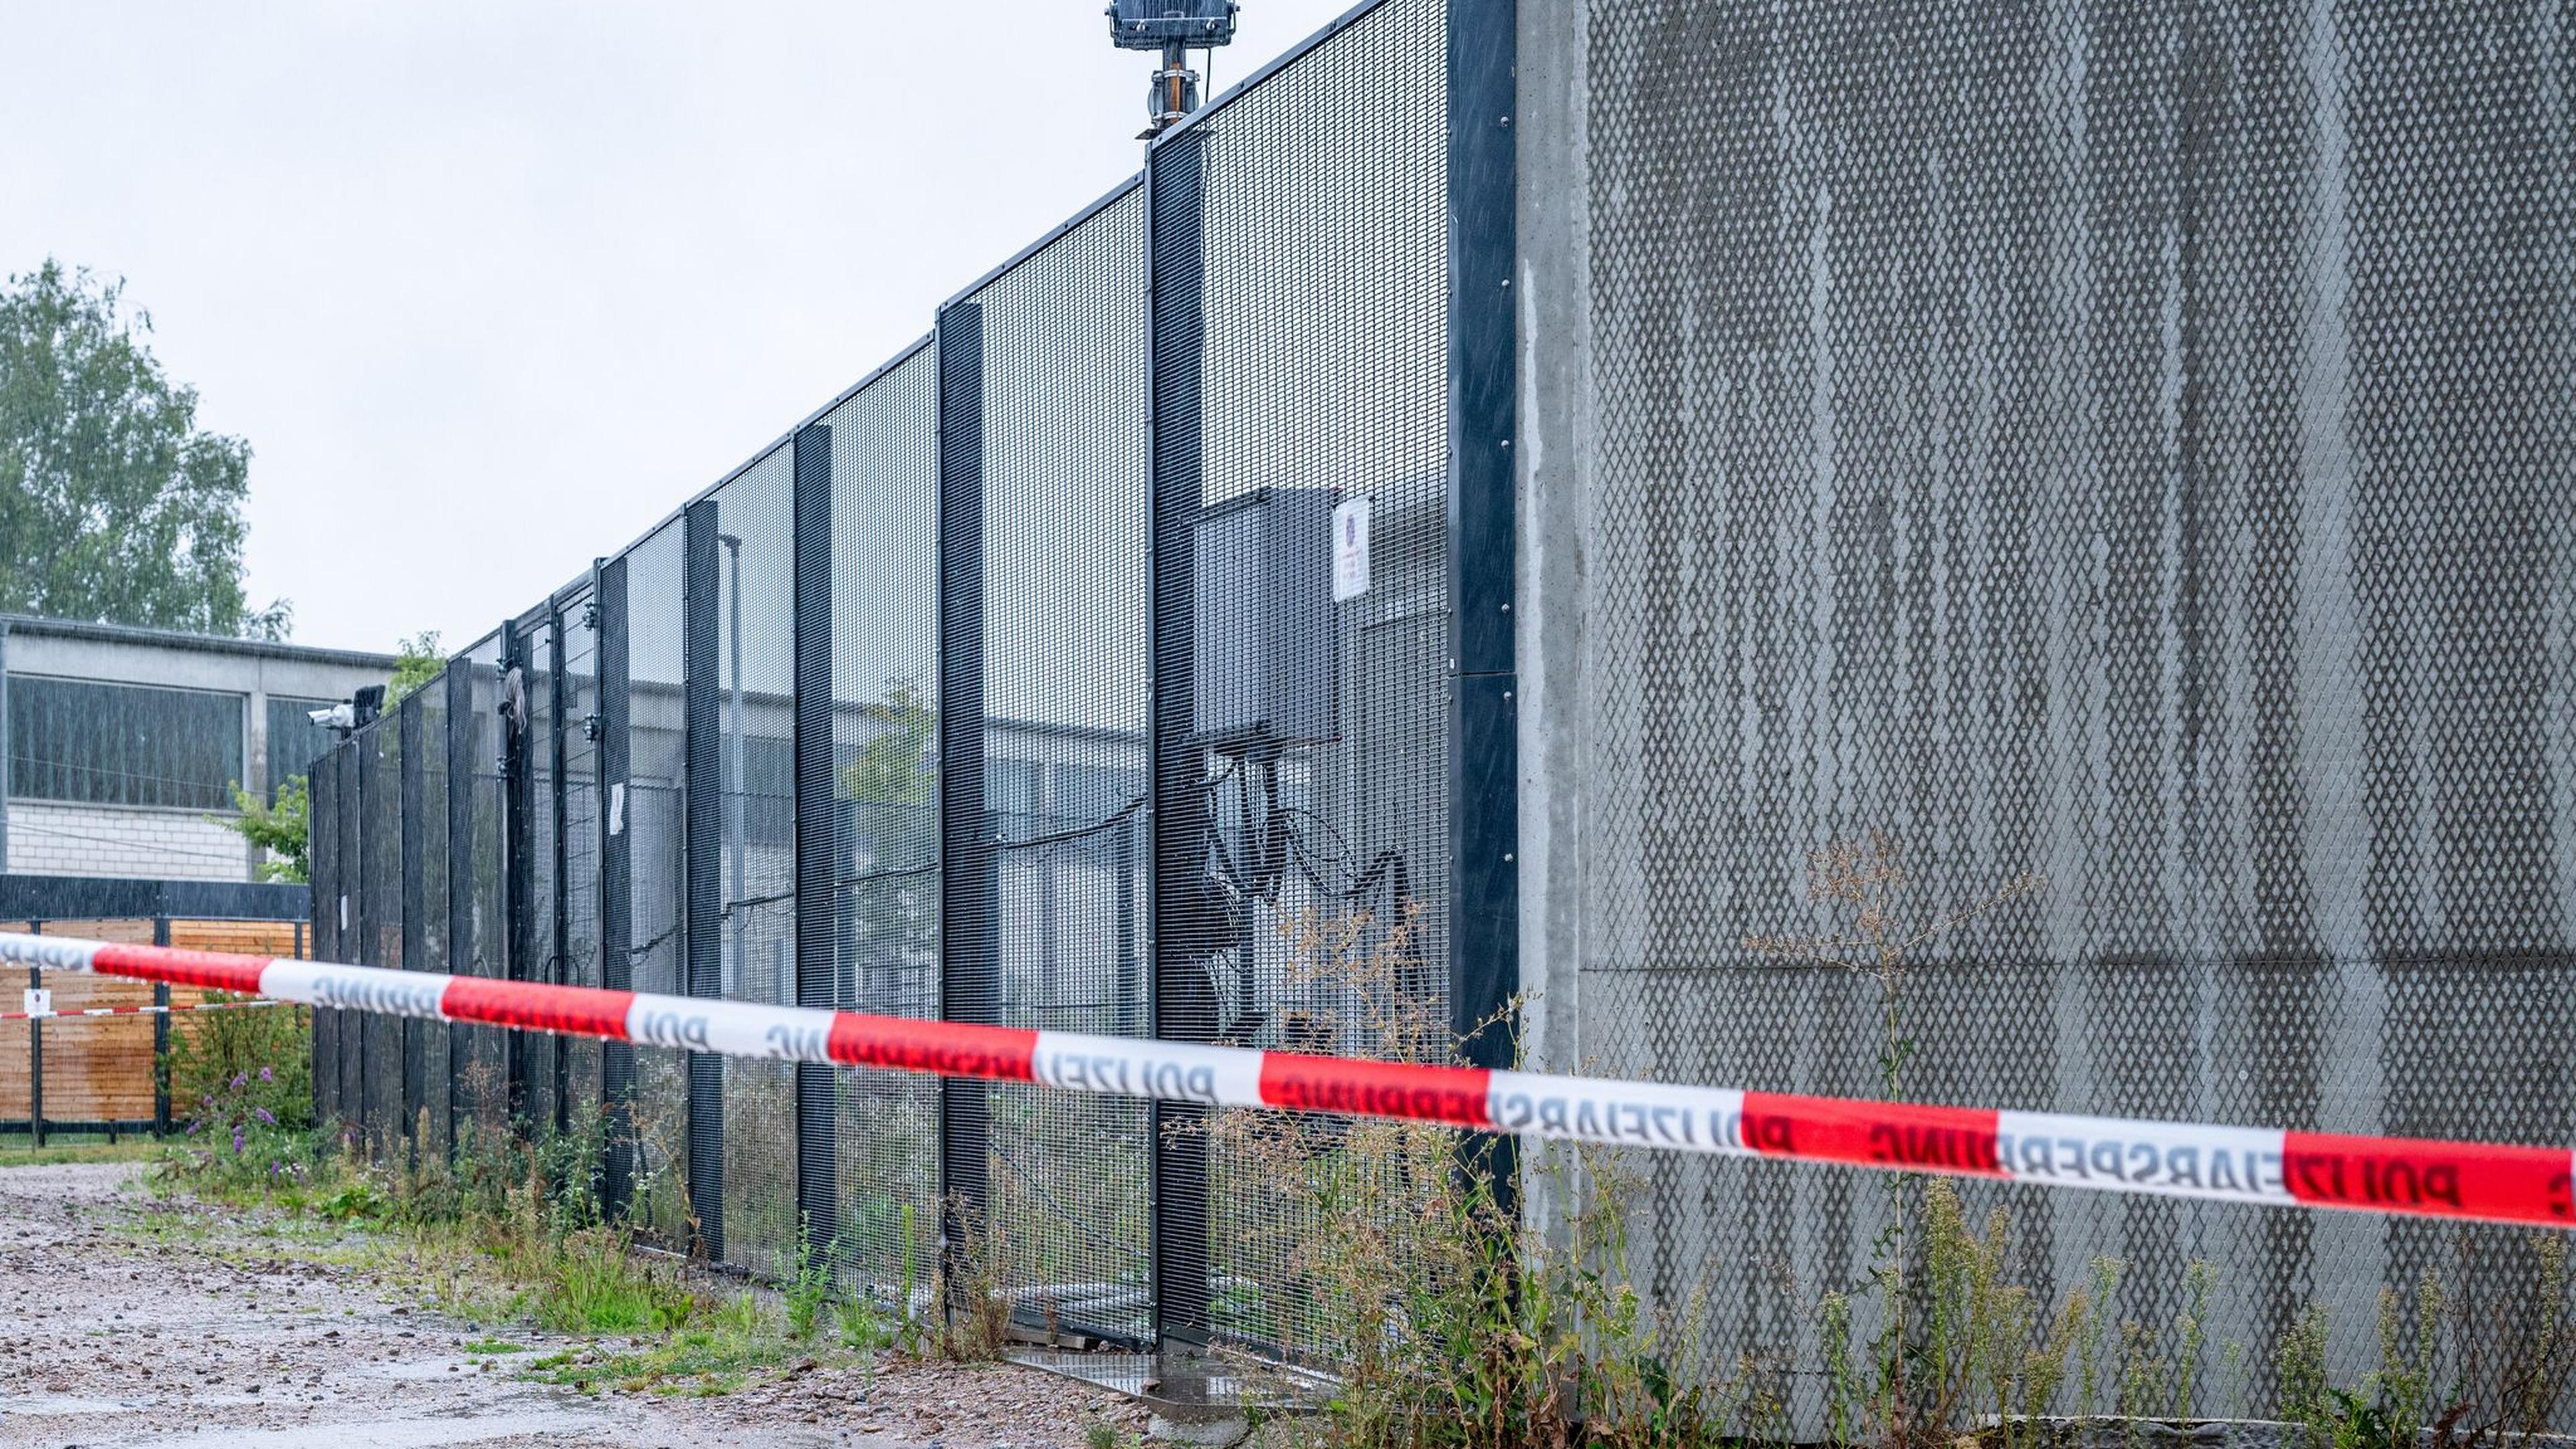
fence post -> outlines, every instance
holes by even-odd
[[[475,949],[473,912],[474,880],[473,852],[477,722],[473,706],[476,663],[462,657],[450,663],[446,676],[447,736],[445,740],[446,810],[448,831],[446,969],[455,974],[483,974],[468,968],[477,964],[482,953]],[[485,1028],[450,1024],[445,1108],[450,1126],[447,1139],[450,1162],[456,1159],[458,1142],[456,1127],[461,1113],[471,1115],[465,1085],[469,1067],[478,1059],[473,1046],[484,1037]]]
[[[343,962],[362,963],[365,924],[363,771],[359,744],[354,736],[336,748],[340,756],[335,853],[338,861],[339,923],[339,957]],[[352,1126],[361,1141],[365,1130],[365,1016],[357,1010],[337,1009],[338,1068],[337,1109],[345,1131]]]
[[[693,998],[712,999],[721,996],[723,902],[722,877],[724,785],[717,694],[722,648],[718,622],[724,586],[718,560],[718,504],[710,498],[689,505],[683,523],[683,580],[685,993]],[[710,1262],[724,1257],[723,1166],[723,1057],[693,1051],[687,1056],[688,1098],[686,1182],[699,1252]]]
[[[365,734],[352,734],[348,797],[355,814],[346,821],[356,827],[343,833],[343,849],[352,851],[355,864],[354,887],[349,892],[357,949],[348,953],[356,964],[381,965],[369,878],[368,841],[371,834],[368,757],[375,745]],[[371,1102],[373,1081],[368,1059],[368,1016],[363,1012],[350,1008],[341,1013],[345,1032],[357,1050],[344,1056],[344,1077],[354,1067],[356,1089],[343,1104],[355,1103],[356,1140],[361,1151],[373,1154],[377,1115]]]
[[[29,1102],[31,1147],[41,1149],[45,1144],[43,1093],[43,1054],[42,1050],[43,1020],[31,1015],[29,1019],[30,1075]],[[40,968],[30,967],[27,973],[29,989],[42,989],[42,977]],[[41,934],[41,923],[31,923],[31,934]]]
[[[566,714],[566,679],[565,616],[558,600],[549,600],[549,660],[550,782],[546,804],[552,819],[551,900],[552,904],[546,982],[566,985],[570,941],[566,731],[571,727]],[[559,1041],[551,1052],[553,1129],[559,1135],[570,1128],[570,1054]]]
[[[833,731],[832,547],[833,543],[831,429],[818,423],[799,430],[792,444],[794,861],[796,896],[796,998],[801,1007],[827,1009],[838,1006],[837,867]],[[798,1162],[797,1195],[803,1245],[818,1249],[837,1242],[838,1165],[834,1069],[822,1063],[799,1062],[796,1068]]]
[[[612,992],[632,989],[631,873],[630,718],[628,559],[622,554],[597,566],[594,598],[597,609],[596,659],[601,726],[594,754],[599,800],[599,873],[598,928],[601,985]],[[607,1136],[602,1190],[604,1213],[611,1218],[623,1216],[630,1205],[634,1166],[634,1047],[626,1041],[602,1042],[602,1102]]]
[[[1451,670],[1448,781],[1451,872],[1448,978],[1452,1024],[1469,1062],[1494,1069],[1514,1065],[1515,1027],[1502,1017],[1518,990],[1518,772],[1515,633],[1516,497],[1511,445],[1515,429],[1515,314],[1510,284],[1516,260],[1515,0],[1452,0],[1447,9],[1448,206],[1448,510]],[[1465,1145],[1471,1165],[1486,1172],[1507,1210],[1516,1188],[1512,1138],[1479,1133]]]
[[[998,883],[986,797],[985,762],[983,508],[983,331],[980,305],[969,302],[945,307],[936,318],[939,401],[938,599],[939,698],[938,723],[942,877],[941,1016],[948,1021],[989,1023],[998,1019]],[[989,1206],[989,1093],[985,1082],[948,1078],[940,1086],[942,1272],[962,1270],[961,1250],[983,1237]]]
[[[424,947],[425,904],[425,865],[421,827],[426,814],[425,779],[422,756],[425,749],[425,691],[416,688],[401,701],[397,720],[399,761],[398,796],[398,864],[402,891],[400,960],[379,963],[403,970],[433,969]],[[435,1025],[407,1017],[400,1021],[402,1092],[400,1132],[408,1162],[416,1168],[422,1148],[418,1133],[428,1102],[426,1058],[429,1033]]]
[[[1204,882],[1209,823],[1203,753],[1190,742],[1194,698],[1195,526],[1203,504],[1201,382],[1205,335],[1203,251],[1204,167],[1211,126],[1204,121],[1152,150],[1146,175],[1149,408],[1152,422],[1149,515],[1150,680],[1148,725],[1150,1013],[1157,1038],[1204,1043],[1216,1034],[1217,1018],[1205,953],[1217,930]],[[1151,1107],[1150,1237],[1154,1327],[1158,1341],[1204,1344],[1210,1329],[1207,1113],[1197,1105],[1156,1102]]]
[[[532,853],[533,794],[530,763],[532,745],[525,727],[529,716],[530,660],[526,643],[514,618],[501,626],[505,678],[515,678],[520,700],[516,717],[504,720],[502,735],[505,956],[502,975],[512,981],[534,981],[532,968],[538,954],[537,925],[530,910],[535,862]],[[528,1064],[521,1031],[503,1032],[506,1117],[514,1136],[527,1128],[529,1104]]]
[[[170,1038],[170,1016],[166,1009],[170,1004],[170,991],[167,982],[156,982],[154,986],[154,1004],[165,1009],[155,1014],[153,1022],[154,1052],[154,1132],[166,1136],[170,1128],[172,1100],[169,1060]],[[166,948],[172,944],[171,926],[168,917],[156,917],[153,921],[153,945]]]

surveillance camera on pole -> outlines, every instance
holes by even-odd
[[[1187,69],[1186,54],[1189,49],[1208,50],[1231,43],[1235,33],[1239,6],[1235,0],[1114,0],[1105,12],[1111,21],[1113,42],[1118,48],[1161,52],[1162,66],[1153,76],[1148,98],[1149,126],[1139,137],[1149,140],[1176,124],[1199,104],[1198,74]]]

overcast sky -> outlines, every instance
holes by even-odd
[[[0,272],[26,273],[46,256],[125,277],[169,372],[201,391],[201,423],[252,442],[247,585],[253,607],[291,597],[299,642],[381,649],[429,627],[454,651],[615,549],[929,327],[936,304],[1138,168],[1148,56],[1111,48],[1101,0],[981,0],[974,4],[841,0],[78,0],[0,0]],[[1349,0],[1246,0],[1239,39],[1215,60],[1219,90],[1334,18]]]

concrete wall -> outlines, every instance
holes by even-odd
[[[244,697],[242,776],[245,787],[259,793],[268,789],[268,697],[344,700],[357,688],[386,681],[394,663],[390,656],[61,621],[0,618],[0,666],[7,674],[212,691]],[[256,879],[260,854],[208,812],[12,798],[6,801],[5,868],[11,872],[172,879]]]

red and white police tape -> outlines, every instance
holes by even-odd
[[[0,962],[218,989],[325,1007],[525,1029],[742,1057],[836,1063],[1173,1101],[1366,1115],[1601,1144],[1838,1163],[2143,1194],[2576,1227],[2576,1154],[2567,1149],[2347,1135],[1869,1101],[1366,1060],[904,1018],[1,933]]]
[[[144,1014],[167,1014],[206,1011],[273,1008],[297,1005],[289,1000],[261,1000],[204,1002],[192,1004],[150,1005],[73,1009],[33,1013],[25,1012],[0,1013],[0,1021],[29,1020],[69,1021],[89,1018]]]

